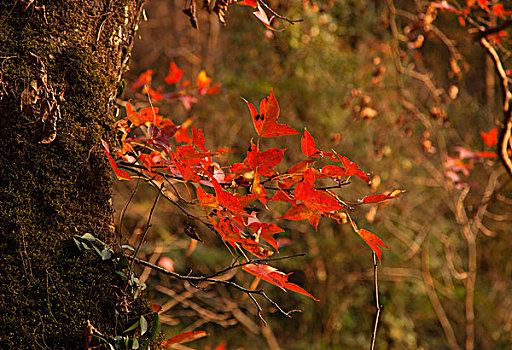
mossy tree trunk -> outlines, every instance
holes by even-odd
[[[89,233],[106,242],[113,242],[112,213],[110,199],[111,171],[101,147],[101,139],[112,140],[113,109],[122,71],[128,59],[143,0],[72,0],[64,1],[0,0],[0,282],[0,349],[84,349],[84,328],[88,320],[100,332],[111,335],[120,333],[120,321],[114,317],[120,294],[116,286],[120,281],[109,264],[104,263],[96,256],[78,251],[71,238],[77,234]]]

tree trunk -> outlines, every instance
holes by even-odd
[[[114,236],[110,193],[111,171],[101,147],[101,139],[112,140],[113,110],[122,72],[128,59],[143,0],[70,0],[66,1],[0,0],[0,296],[0,348],[5,349],[83,349],[85,342],[84,331],[87,321],[101,333],[109,335],[121,334],[123,326],[137,315],[118,313],[124,282],[115,274],[111,264],[103,262],[92,251],[80,252],[71,237],[88,233],[106,242],[113,242]]]

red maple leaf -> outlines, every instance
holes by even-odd
[[[220,83],[215,84],[212,86],[210,86],[212,79],[206,75],[206,73],[203,69],[198,75],[196,79],[196,84],[198,91],[198,95],[202,96],[203,95],[217,94],[221,92],[220,87]]]
[[[279,190],[274,195],[270,200],[271,201],[277,201],[288,202],[295,206],[296,202],[291,195],[286,193],[285,191]]]
[[[261,244],[251,239],[244,239],[244,240],[241,244],[242,247],[254,255],[259,258],[266,258],[274,254],[274,252],[266,249],[261,246]]]
[[[343,207],[332,195],[322,190],[315,190],[315,176],[313,168],[309,168],[304,173],[303,180],[299,181],[294,191],[295,199],[302,201],[308,208],[322,212],[331,212],[339,210]]]
[[[339,161],[335,153],[329,152],[324,152],[318,149],[315,144],[315,141],[311,134],[305,129],[302,137],[301,138],[301,149],[303,153],[308,157],[328,157],[335,161]]]
[[[235,248],[235,243],[240,243],[245,241],[245,238],[242,238],[240,231],[232,225],[231,221],[226,217],[220,219],[218,223],[213,218],[209,216],[210,221],[214,227],[221,237],[223,241],[230,243]]]
[[[185,332],[177,335],[168,339],[161,344],[164,348],[165,349],[170,349],[172,344],[177,344],[189,342],[206,336],[209,335],[204,331],[193,331],[189,332]]]
[[[193,144],[199,149],[204,152],[208,152],[207,148],[205,146],[205,138],[203,133],[203,129],[196,129],[195,126],[192,126],[192,130]]]
[[[170,64],[168,74],[166,78],[165,77],[165,82],[170,85],[177,83],[181,80],[183,72],[183,70],[179,69],[178,68],[174,62],[173,60]]]
[[[149,85],[152,79],[152,76],[154,72],[153,70],[148,70],[140,74],[140,75],[134,83],[133,81],[132,87],[131,85],[132,90],[136,90],[136,89],[145,85]]]
[[[101,140],[103,148],[104,151],[118,179],[123,180],[132,180],[132,179],[128,173],[118,168],[116,163],[109,151],[109,147],[107,142],[103,140]]]
[[[207,207],[218,208],[219,205],[216,196],[212,194],[207,193],[201,186],[198,186],[196,192],[197,199],[198,199],[200,203],[203,207]]]
[[[492,6],[492,10],[493,14],[499,17],[503,17],[512,15],[512,10],[505,10],[503,4],[496,4]]]
[[[487,145],[489,147],[494,147],[498,142],[497,136],[498,134],[498,128],[496,127],[492,129],[487,133],[486,133],[483,131],[480,132],[480,133],[485,145]]]
[[[183,122],[180,127],[177,131],[175,135],[175,139],[177,143],[186,143],[188,144],[193,143],[193,139],[190,135],[190,128],[192,124],[193,118],[189,118]]]
[[[305,204],[301,203],[293,206],[283,215],[277,219],[285,219],[295,221],[308,220],[313,227],[317,228],[322,215],[318,210],[313,210],[308,207]]]
[[[243,163],[236,163],[231,166],[231,172],[238,174],[247,172],[256,171],[261,175],[269,177],[275,175],[277,172],[272,168],[278,165],[282,160],[286,149],[281,149],[273,148],[263,152],[260,152],[255,144],[251,140],[251,145],[247,154],[247,156]]]
[[[200,95],[204,94],[204,93],[211,82],[211,78],[207,76],[205,71],[203,70],[201,70],[196,79],[196,85],[198,89]]]
[[[226,350],[226,342],[223,342],[219,344],[215,349],[216,350]]]
[[[243,208],[239,201],[237,197],[229,192],[225,191],[222,189],[218,180],[213,177],[209,177],[212,182],[217,196],[218,203],[235,214],[244,212]]]
[[[288,278],[291,273],[286,274],[269,265],[257,264],[248,264],[243,266],[242,265],[242,269],[251,274],[264,280],[269,283],[273,284],[284,290],[287,289],[309,297],[316,301],[320,301],[318,299],[302,288],[294,283],[288,282]]]
[[[258,4],[257,1],[258,0],[243,0],[239,2],[236,3],[239,5],[250,6],[254,8],[256,8]]]
[[[262,137],[276,137],[290,135],[299,135],[300,133],[285,124],[278,124],[277,121],[280,111],[278,103],[272,90],[269,95],[260,102],[260,112],[258,113],[255,107],[248,101],[244,100],[247,104],[252,118],[255,129],[258,135]]]
[[[303,136],[301,138],[301,152],[308,157],[312,157],[320,154],[322,152],[316,147],[315,142],[315,141],[310,133],[305,128]]]
[[[368,183],[372,182],[371,181],[367,174],[359,168],[357,164],[350,161],[347,157],[338,155],[339,159],[343,165],[343,167],[332,165],[328,165],[324,166],[321,170],[321,174],[328,177],[339,179],[345,177],[355,176]]]
[[[380,264],[381,260],[381,251],[379,246],[388,248],[383,242],[381,239],[371,232],[366,230],[367,229],[359,229],[355,231],[375,253],[378,258]]]
[[[255,171],[252,185],[250,189],[251,193],[257,195],[257,199],[258,199],[265,205],[267,204],[268,200],[266,191],[264,187],[261,183],[260,178],[258,172],[256,172]]]
[[[373,194],[375,195],[370,195],[365,197],[361,200],[358,201],[363,204],[372,203],[376,203],[391,199],[393,199],[397,198],[396,196],[392,196],[384,194]]]
[[[494,152],[484,151],[480,151],[482,152],[476,152],[475,155],[476,157],[481,158],[493,158],[497,157],[497,154]]]
[[[157,126],[162,124],[164,120],[162,115],[158,115],[159,109],[158,107],[150,107],[142,109],[138,112],[134,111],[129,103],[127,103],[126,108],[128,119],[130,121],[137,127],[141,125],[148,124],[152,124]]]
[[[277,250],[278,250],[277,242],[272,235],[285,231],[280,227],[271,223],[253,222],[248,225],[248,228],[255,232],[260,238],[264,240]]]
[[[313,159],[308,161],[302,161],[294,165],[288,170],[286,174],[283,174],[280,178],[279,186],[286,189],[289,188],[303,177],[303,173],[315,162]]]

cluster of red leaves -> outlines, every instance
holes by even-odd
[[[475,152],[469,149],[462,147],[454,147],[454,149],[458,154],[458,156],[448,156],[444,163],[445,176],[454,182],[456,187],[460,189],[475,184],[469,184],[463,180],[463,177],[469,176],[471,170],[476,162],[491,158],[496,158],[497,154],[492,151],[481,151]],[[481,131],[481,135],[484,145],[492,149],[498,142],[498,128],[496,127],[487,132]]]
[[[259,142],[266,138],[301,134],[287,125],[278,123],[280,108],[272,91],[261,103],[258,111],[254,105],[246,101],[257,136],[256,142],[251,141],[246,158],[241,162],[221,167],[214,159],[224,150],[208,150],[202,129],[197,129],[188,122],[178,125],[158,114],[158,108],[152,107],[135,111],[127,104],[127,117],[117,122],[116,127],[121,137],[121,147],[115,151],[120,166],[114,160],[105,141],[104,149],[118,178],[126,180],[133,179],[125,170],[161,181],[163,177],[187,184],[209,222],[234,256],[241,252],[248,261],[250,256],[265,258],[277,252],[279,247],[275,235],[282,233],[284,229],[275,224],[262,221],[257,217],[256,206],[262,205],[267,209],[268,201],[288,203],[292,206],[279,218],[295,221],[308,220],[316,229],[322,217],[335,220],[340,223],[351,222],[354,230],[377,255],[381,259],[381,247],[387,247],[376,235],[364,229],[358,229],[348,213],[354,206],[394,199],[400,191],[395,191],[390,194],[374,194],[352,202],[341,199],[338,193],[353,178],[371,183],[369,176],[355,163],[334,151],[325,152],[317,148],[313,137],[306,129],[301,136],[301,149],[306,159],[298,162],[283,173],[278,168],[282,161],[286,150],[274,148],[263,150]],[[291,290],[315,299],[312,295],[300,287],[288,281],[288,275],[266,264],[251,264],[243,266],[243,270],[283,289]],[[168,76],[170,81],[179,80],[180,74],[176,71]],[[320,188],[320,183],[332,185]],[[331,164],[314,167],[327,162]]]
[[[454,13],[458,16],[459,25],[465,26],[469,18],[487,17],[488,18],[492,16],[502,19],[510,20],[510,16],[512,16],[512,9],[509,4],[506,5],[510,8],[506,9],[503,3],[508,3],[504,1],[478,0],[464,0],[463,5],[455,4],[457,7],[445,0],[432,2],[434,8]],[[503,37],[508,36],[508,33],[504,30],[499,30],[501,31],[491,33],[486,37],[498,43],[501,43]]]
[[[196,76],[195,87],[190,80],[181,81],[184,70],[179,69],[175,63],[171,61],[165,81],[169,86],[174,86],[173,90],[169,92],[164,92],[164,86],[152,87],[152,79],[154,72],[153,70],[148,70],[142,73],[133,83],[131,87],[133,91],[141,89],[141,93],[147,93],[155,103],[161,100],[166,100],[179,99],[187,110],[191,108],[192,104],[196,103],[198,96],[217,94],[221,92],[220,87],[220,83],[212,84],[212,79],[205,74],[207,73],[203,70]]]

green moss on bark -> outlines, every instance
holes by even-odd
[[[0,1],[0,68],[7,93],[0,101],[0,183],[0,315],[0,342],[2,348],[11,349],[49,348],[54,349],[83,349],[85,324],[88,319],[97,330],[110,335],[118,334],[127,320],[116,320],[115,314],[118,298],[115,289],[125,285],[114,272],[111,264],[103,262],[93,253],[80,254],[70,239],[74,235],[88,232],[106,242],[112,242],[114,233],[111,227],[110,170],[100,146],[100,139],[111,139],[112,110],[123,59],[128,53],[142,1],[131,0],[111,1],[38,1],[37,6],[45,6],[45,16],[35,10],[34,4],[24,12],[19,2]],[[41,144],[42,122],[25,116],[20,110],[20,97],[23,90],[35,76],[38,68],[30,59],[31,52],[40,57],[47,69],[48,83],[55,88],[64,89],[65,102],[61,104],[62,119],[57,122],[57,138],[51,144]],[[147,311],[143,303],[132,311],[139,314]]]

